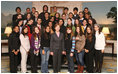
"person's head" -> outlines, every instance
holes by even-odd
[[[36,10],[34,14],[36,19],[37,17],[38,19],[39,14],[38,10],[37,12]]]
[[[32,13],[35,13],[36,9],[35,7],[32,7]]]
[[[18,33],[19,33],[19,27],[18,26],[14,26],[13,28],[13,32]]]
[[[92,27],[90,26],[87,27],[86,38],[91,42],[92,41],[93,31],[92,32]]]
[[[82,23],[84,27],[85,26],[87,25],[87,20],[84,19]]]
[[[30,13],[30,8],[26,8],[26,13]]]
[[[95,32],[98,31],[100,35],[101,31],[101,28],[99,24],[95,24],[94,27]]]
[[[48,33],[50,32],[50,27],[48,26],[45,27],[45,32]]]
[[[20,7],[16,7],[15,12],[16,10],[17,14],[20,14],[21,12],[21,8]]]
[[[89,24],[92,26],[93,24],[93,20],[92,19],[88,19]]]
[[[82,18],[83,18],[83,12],[81,10],[79,13],[79,17]]]
[[[79,19],[75,19],[75,24],[79,25]]]
[[[89,11],[88,7],[85,7],[84,9],[84,13],[88,13]]]
[[[73,18],[73,13],[71,11],[69,14],[69,18]]]
[[[59,24],[61,27],[64,23],[64,21],[61,17],[59,20]]]
[[[91,15],[87,13],[85,15],[86,20],[87,19],[89,19]]]
[[[54,22],[52,21],[54,21],[54,16],[51,16],[50,21]]]
[[[28,29],[25,25],[24,27],[23,25],[21,34],[26,35],[28,34]]]
[[[48,7],[49,6],[45,5],[43,7],[43,12],[48,12]]]
[[[49,13],[47,12],[45,12],[45,18],[49,18]]]
[[[73,10],[74,14],[77,14],[78,10],[78,8],[76,6]]]
[[[58,32],[60,31],[60,27],[58,23],[56,23],[55,26],[55,31]]]
[[[55,13],[56,11],[57,13],[57,7],[55,6],[53,8]]]
[[[72,19],[70,18],[67,19],[67,24],[71,25],[72,23]]]
[[[30,19],[31,18],[31,14],[29,12],[27,15],[27,19]]]
[[[52,27],[52,21],[49,21],[48,25],[51,29]]]
[[[17,19],[22,19],[22,15],[20,14],[18,14]]]
[[[23,20],[22,19],[18,19],[18,26],[22,26],[23,24]]]
[[[62,17],[63,18],[61,19],[66,20],[66,16],[63,12]]]
[[[77,26],[76,28],[76,32],[75,36],[79,35],[82,36],[83,34],[83,30],[82,32],[81,26]]]
[[[66,30],[66,38],[64,39],[67,39],[67,34],[71,34],[71,40],[73,36],[73,32],[71,27],[67,27]]]
[[[59,18],[60,16],[61,15],[57,12],[55,15],[56,18]]]
[[[34,37],[35,40],[38,34],[39,39],[41,34],[40,35],[40,31],[39,28],[36,26],[34,26],[33,29],[33,33],[32,33]]]
[[[38,18],[37,21],[38,24],[40,25],[42,22],[41,18]]]
[[[32,25],[33,23],[33,19],[30,19],[28,22],[29,25]]]
[[[66,7],[64,9],[64,13],[67,14],[69,9]]]

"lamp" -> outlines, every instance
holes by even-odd
[[[107,27],[103,27],[102,31],[104,34],[106,38],[108,34],[110,34],[109,28]]]
[[[11,32],[12,32],[12,28],[8,26],[5,28],[5,32],[3,33],[7,34],[8,38]]]

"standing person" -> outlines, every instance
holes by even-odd
[[[30,43],[29,38],[27,34],[28,32],[28,28],[25,26],[23,26],[22,31],[20,35],[20,40],[21,44],[20,48],[21,56],[22,60],[21,58],[21,72],[23,73],[27,73],[27,67],[26,66],[28,54],[30,47]]]
[[[63,21],[64,19],[64,25],[66,28],[67,24],[66,14],[63,13],[62,16]]]
[[[66,21],[68,18],[68,9],[69,11],[68,7],[65,7],[64,9],[64,13],[62,13],[66,15]]]
[[[82,25],[82,23],[83,19],[84,21],[84,16],[82,11],[80,11],[79,14],[79,20]]]
[[[32,7],[32,11],[31,12],[32,18],[34,18],[34,16],[36,9],[35,7]]]
[[[34,24],[36,24],[39,16],[39,12],[37,11],[35,11],[33,21],[34,19]]]
[[[78,10],[78,8],[76,7],[74,7],[73,11],[74,15],[73,13],[73,19],[76,20],[74,19],[79,19]]]
[[[70,55],[72,46],[72,41],[73,35],[72,28],[71,27],[67,27],[66,29],[65,42],[66,55],[68,63],[68,70],[70,73],[74,73],[74,65],[73,56]]]
[[[23,23],[25,26],[27,22],[28,24],[28,22],[32,17],[31,18],[31,13],[29,13],[25,16],[27,17],[25,18]]]
[[[84,19],[82,23],[82,26],[81,27],[84,34],[85,36],[86,33],[87,23],[88,22]]]
[[[78,67],[78,71],[77,69],[76,73],[83,73],[84,67],[84,56],[85,50],[84,52],[85,41],[85,37],[82,31],[80,26],[78,27],[76,27],[76,31],[75,38],[73,38],[73,42],[74,42],[76,43],[72,45],[75,45],[75,54],[77,62]],[[74,48],[74,47],[73,46],[73,48]],[[72,50],[73,52],[73,49]],[[72,54],[72,53],[71,52],[71,54]]]
[[[28,14],[32,13],[30,12],[30,8],[26,8],[26,11],[24,15],[24,19],[28,18],[27,17],[27,13]]]
[[[49,15],[51,16],[55,16],[55,15],[57,12],[57,7],[55,5],[53,8],[54,11]]]
[[[105,47],[105,37],[103,33],[101,31],[100,25],[96,24],[95,25],[94,27],[95,31],[95,35],[96,39],[95,44],[95,72],[101,73],[102,66],[103,62],[103,55]]]
[[[59,20],[60,30],[60,32],[63,33],[64,36],[66,32],[66,27],[64,25],[64,21],[61,17]],[[64,37],[65,39],[65,36]]]
[[[85,7],[83,13],[84,14],[84,18],[85,18],[85,14],[87,14],[91,15],[91,13],[88,8],[89,7]]]
[[[73,19],[72,20],[72,24],[74,25],[74,21],[75,21],[73,18],[73,13],[71,11],[69,14],[69,18]]]
[[[31,38],[31,45],[30,54],[31,58],[30,56],[31,60],[31,72],[33,73],[37,73],[37,66],[38,62],[37,62],[39,57],[37,56],[39,56],[40,44],[41,40],[41,36],[39,28],[36,26],[33,27],[33,32]]]
[[[23,21],[24,20],[20,19],[17,21],[17,25],[19,28],[19,34],[21,34],[23,25]]]
[[[60,17],[60,13],[57,12],[57,14],[56,12],[54,17],[56,18],[54,18],[55,24],[59,22]]]
[[[8,42],[9,51],[10,61],[10,72],[13,73],[17,73],[18,69],[17,68],[19,60],[18,62],[18,56],[20,49],[19,51],[20,45],[19,32],[19,28],[20,27],[17,26],[13,27],[13,30],[9,37]]]
[[[61,66],[61,58],[62,54],[65,54],[64,49],[64,38],[63,33],[60,33],[59,29],[60,31],[60,27],[57,23],[55,26],[55,34],[54,32],[51,36],[50,47],[50,54],[53,55],[53,69],[54,73],[56,73],[60,72]]]
[[[75,24],[74,25],[75,27],[80,26],[81,26],[81,24],[79,20],[80,19],[75,19]]]
[[[45,27],[47,26],[50,20],[50,17],[48,12],[45,12],[45,17],[42,21],[42,26]]]
[[[94,65],[93,61],[94,53],[95,37],[92,30],[93,30],[91,26],[88,26],[87,28],[86,37],[86,41],[84,49],[85,47],[85,59],[86,67],[86,71],[89,73],[93,73]]]
[[[41,72],[44,73],[49,73],[48,68],[48,63],[50,52],[50,42],[51,34],[50,27],[48,26],[46,26],[45,31],[41,36],[41,52],[40,50],[41,56]]]

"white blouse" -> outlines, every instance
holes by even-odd
[[[27,36],[22,35],[24,34],[20,34],[20,41],[21,43],[20,50],[25,50],[26,52],[29,51],[30,47],[29,37]]]
[[[95,37],[96,35],[95,48],[97,50],[104,50],[105,48],[105,44],[106,46],[105,41],[105,37],[103,33],[101,31],[100,35],[98,31],[96,31]]]

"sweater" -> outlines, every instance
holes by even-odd
[[[20,34],[20,41],[21,43],[20,50],[25,50],[27,53],[29,51],[30,47],[29,37],[26,35],[25,36],[22,34]]]
[[[103,33],[101,31],[100,35],[98,31],[96,31],[95,35],[96,39],[95,44],[95,49],[97,50],[101,50],[105,49],[105,37]]]

